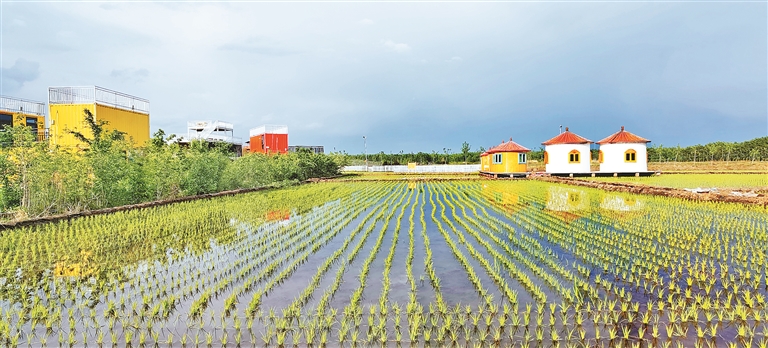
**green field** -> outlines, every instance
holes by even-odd
[[[536,181],[472,181],[418,182],[404,181],[322,183],[83,218],[3,231],[0,240],[0,346],[213,346],[434,345],[678,347],[749,346],[768,343],[766,260],[768,240],[768,212],[762,207],[615,193]]]

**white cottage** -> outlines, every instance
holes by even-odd
[[[600,145],[599,157],[600,167],[600,172],[619,173],[634,173],[647,172],[647,143],[651,141],[635,135],[624,130],[623,125],[620,131],[609,136],[602,140],[596,143]]]
[[[565,131],[557,136],[541,144],[545,145],[544,158],[547,173],[569,174],[574,173],[591,173],[590,164],[591,160],[590,145],[592,141],[570,132],[567,126]]]

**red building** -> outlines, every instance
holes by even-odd
[[[264,125],[250,130],[250,153],[287,153],[288,149],[288,128],[284,125]]]

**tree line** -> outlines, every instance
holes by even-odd
[[[666,147],[662,144],[648,146],[648,157],[650,162],[673,162],[728,161],[763,161],[768,160],[768,137],[762,137],[742,142],[715,142],[702,145]],[[428,164],[475,164],[480,163],[480,155],[487,150],[482,147],[475,151],[471,151],[471,146],[465,141],[461,147],[461,152],[453,151],[449,148],[444,148],[440,151],[409,153],[388,153],[382,152],[367,154],[369,164],[384,165],[404,165],[409,163]],[[538,147],[528,154],[528,161],[543,161],[544,148]],[[363,165],[366,158],[365,154],[350,155],[353,164]],[[598,148],[595,144],[592,153],[592,159],[598,160]]]
[[[324,155],[303,151],[281,155],[250,154],[236,159],[227,144],[212,146],[202,141],[191,141],[188,146],[180,144],[173,134],[168,136],[161,130],[157,131],[145,146],[135,148],[124,137],[123,133],[108,129],[105,121],[96,121],[87,108],[84,112],[87,133],[71,132],[82,143],[78,150],[63,148],[37,141],[31,126],[5,126],[0,135],[0,208],[5,218],[13,217],[38,216],[88,210],[244,188],[253,188],[269,184],[301,181],[314,177],[325,177],[337,175],[341,166],[346,163],[344,155]]]

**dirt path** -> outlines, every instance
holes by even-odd
[[[732,196],[731,192],[737,190],[725,190],[715,193],[699,193],[689,192],[682,189],[631,183],[607,182],[599,182],[575,179],[571,178],[549,177],[536,177],[535,180],[568,184],[571,185],[595,188],[608,191],[623,192],[681,198],[702,201],[714,201],[746,204],[755,205],[762,205],[768,208],[768,197],[762,193],[755,197],[746,197]]]

